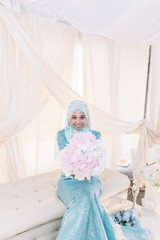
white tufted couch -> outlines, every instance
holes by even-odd
[[[57,182],[60,176],[61,172],[58,170],[25,178],[12,182],[0,184],[0,240],[8,239],[17,240],[55,240],[60,228],[61,220],[64,214],[66,207],[57,196]],[[103,186],[103,192],[100,198],[101,204],[106,208],[107,212],[111,214],[123,208],[127,208],[127,190],[130,184],[128,177],[119,173],[106,169],[100,176]]]

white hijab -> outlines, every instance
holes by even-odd
[[[74,133],[79,132],[88,132],[92,130],[90,130],[91,124],[90,119],[89,112],[87,104],[80,100],[75,100],[71,102],[68,108],[67,117],[67,121],[65,131],[65,135],[67,139],[68,142],[72,137],[73,137]],[[80,130],[77,130],[71,126],[70,121],[71,115],[72,117],[73,112],[77,112],[75,111],[82,111],[85,115],[87,119],[87,123],[85,127]]]

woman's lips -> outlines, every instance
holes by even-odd
[[[78,128],[82,128],[82,125],[75,125],[77,129]]]

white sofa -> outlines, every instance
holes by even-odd
[[[65,206],[57,196],[57,191],[56,186],[61,173],[62,172],[58,170],[17,180],[17,181],[0,184],[0,240],[8,239],[17,240],[52,240],[56,239],[60,226],[62,218],[66,210]],[[106,208],[107,212],[111,214],[119,210],[127,207],[127,190],[130,184],[128,177],[120,173],[105,169],[100,177],[103,185],[103,192],[99,199],[102,205]]]

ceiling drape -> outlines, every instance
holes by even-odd
[[[80,30],[82,32],[104,36],[108,38],[127,43],[132,44],[144,45],[145,44],[154,44],[160,42],[160,4],[159,0],[154,0],[150,1],[146,0],[134,0],[136,1],[128,0],[112,1],[108,0],[39,0],[0,0],[0,2],[6,6],[14,11],[19,12],[24,11],[38,18],[43,18],[53,23],[56,21],[60,21],[65,22]]]

